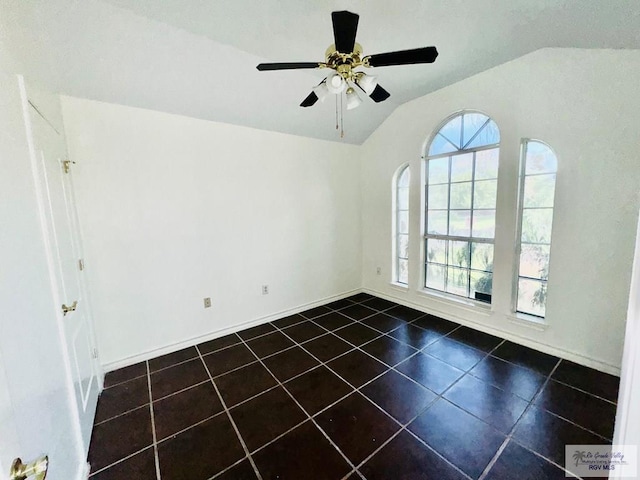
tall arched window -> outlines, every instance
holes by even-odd
[[[546,311],[547,286],[550,257],[551,237],[557,165],[557,159],[550,147],[540,141],[526,140],[523,142],[520,172],[519,202],[518,271],[517,282],[516,311],[544,318]]]
[[[395,176],[394,187],[394,203],[395,207],[394,224],[395,257],[394,280],[397,284],[408,285],[408,260],[409,238],[409,196],[410,174],[409,164],[406,164],[398,169]]]
[[[431,289],[490,303],[492,294],[494,234],[500,134],[497,125],[486,115],[474,112],[463,112],[447,120],[434,136],[428,146],[425,164],[425,196],[426,206],[424,232],[425,272],[425,288]]]

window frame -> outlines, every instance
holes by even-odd
[[[399,279],[400,248],[399,237],[401,235],[399,225],[399,185],[402,175],[407,171],[409,175],[408,195],[407,202],[407,236],[408,242],[410,237],[410,223],[409,219],[410,215],[410,194],[411,174],[410,163],[408,162],[399,166],[394,173],[392,183],[392,266],[391,284],[404,289],[409,289],[409,273],[410,269],[409,262],[409,257],[407,254],[407,283],[402,283]]]
[[[427,233],[427,210],[426,205],[428,193],[427,183],[428,177],[428,162],[433,159],[446,158],[453,155],[473,153],[475,158],[476,152],[487,150],[498,149],[498,171],[496,178],[497,185],[499,178],[499,170],[500,150],[502,137],[498,128],[500,139],[497,143],[429,156],[429,150],[431,145],[444,126],[457,117],[469,114],[479,114],[487,117],[487,122],[492,121],[497,125],[494,119],[486,113],[478,110],[464,109],[451,114],[440,122],[423,144],[421,159],[422,163],[421,174],[421,220],[420,283],[419,293],[468,306],[489,310],[493,308],[493,292],[491,303],[437,289],[426,287],[427,275],[427,238],[434,238],[444,240],[457,240],[495,245],[495,230],[492,242],[482,238],[472,237],[473,232],[470,226],[470,237],[460,237],[445,235],[433,235]],[[498,207],[496,198],[495,219],[499,218],[497,213]],[[468,142],[472,142],[476,135],[482,130],[483,126]],[[475,184],[475,174],[472,174],[472,183]],[[473,168],[474,173],[476,167],[474,159]],[[470,264],[468,270],[472,271]],[[446,212],[450,211],[450,205]],[[449,177],[448,186],[451,182]],[[471,207],[471,212],[475,211]],[[496,271],[492,271],[493,276]]]
[[[551,230],[549,240],[549,262],[548,269],[550,270],[551,249],[553,237],[553,228],[556,202],[558,166],[559,163],[556,151],[546,142],[536,138],[522,138],[520,144],[520,157],[518,173],[517,207],[516,212],[516,229],[514,242],[515,246],[515,251],[513,267],[511,303],[511,314],[519,320],[541,325],[547,325],[546,314],[546,300],[545,303],[545,316],[541,316],[530,313],[518,311],[518,298],[520,274],[520,259],[522,248],[522,236],[525,194],[525,182],[527,177],[526,173],[527,147],[530,143],[538,143],[549,149],[554,156],[556,161],[554,188],[554,199],[553,206],[544,208],[551,208],[552,212]],[[548,271],[545,284],[548,285],[550,276]]]

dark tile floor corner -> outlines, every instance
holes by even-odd
[[[363,293],[109,373],[98,404],[89,455],[92,480],[230,480],[285,479],[334,480],[505,479],[565,479],[564,444],[611,444],[618,388],[617,378],[367,294]]]

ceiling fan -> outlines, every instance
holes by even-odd
[[[305,107],[313,106],[318,100],[323,100],[330,94],[340,95],[345,92],[347,110],[355,108],[362,103],[354,87],[358,88],[368,95],[374,102],[381,102],[389,98],[390,94],[377,83],[377,77],[355,70],[359,67],[377,67],[412,64],[433,63],[439,54],[434,46],[362,56],[363,49],[355,40],[359,18],[357,14],[347,11],[336,11],[331,14],[333,23],[334,43],[325,51],[325,62],[260,63],[256,68],[260,71],[327,68],[334,70],[322,82],[312,89],[311,93],[303,100],[300,106]]]

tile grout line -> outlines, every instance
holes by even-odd
[[[160,464],[158,451],[156,430],[155,425],[154,413],[153,404],[153,399],[151,385],[151,377],[149,365],[148,361],[146,361],[149,402],[152,432],[154,455],[155,466],[156,472],[156,476],[157,480],[161,480]]]
[[[505,339],[500,339],[501,341],[494,347],[488,351],[483,351],[465,343],[456,340],[451,337],[451,340],[474,349],[484,354],[484,357],[473,365],[472,367],[466,370],[460,370],[464,373],[440,394],[436,394],[436,398],[429,406],[422,410],[421,414],[425,412],[429,408],[438,400],[441,398],[446,401],[452,403],[454,403],[443,396],[448,391],[463,378],[468,374],[475,378],[488,384],[504,392],[515,396],[521,398],[513,393],[503,389],[475,376],[471,374],[471,370],[481,362],[490,357],[503,361],[508,364],[527,370],[539,375],[545,379],[545,380],[534,396],[531,401],[524,399],[522,399],[528,403],[527,407],[519,418],[514,425],[513,430],[517,425],[517,424],[520,419],[529,409],[529,408],[534,402],[537,397],[544,388],[548,382],[553,374],[560,364],[563,359],[559,358],[554,367],[550,372],[550,373],[545,376],[541,374],[535,370],[509,361],[493,355],[494,352],[501,346],[508,341]],[[373,378],[361,386],[355,389],[360,392],[360,389],[375,381],[390,370],[392,370],[413,382],[430,391],[432,390],[417,382],[400,371],[396,370],[397,365],[406,361],[419,353],[421,353],[435,359],[445,363],[448,365],[452,365],[443,360],[433,356],[422,350],[435,343],[445,337],[449,337],[452,333],[462,328],[464,325],[459,325],[446,334],[442,334],[441,337],[427,345],[410,356],[400,362],[396,364],[388,370],[384,372]],[[399,340],[389,335],[393,331],[402,328],[402,325],[388,332],[381,332],[380,330],[370,326],[366,324],[362,324],[383,334],[373,339],[366,342],[359,346],[356,346],[350,342],[336,335],[340,339],[354,346],[355,348],[338,356],[331,360],[332,361],[353,351],[354,350],[358,350],[364,353],[375,360],[381,361],[378,359],[361,348],[363,346],[379,339],[383,337],[383,336],[387,336],[403,344],[408,345],[413,348],[416,348],[407,343]],[[608,440],[603,436],[584,427],[568,420],[552,412],[547,412],[570,423],[574,425],[598,436],[603,439]],[[444,459],[449,463],[455,467],[455,466],[443,457],[425,442],[408,429],[404,428],[400,431],[405,430],[423,444],[432,450],[437,454]],[[493,426],[489,424],[484,420],[472,413],[454,404],[456,407],[460,408],[465,412],[484,423],[504,436],[504,433],[498,430]],[[505,440],[505,445],[500,447],[494,459],[489,463],[491,464],[497,460],[498,454],[501,453],[510,437],[507,437],[507,440]],[[557,466],[559,466],[554,462],[535,451],[531,450],[531,452]],[[347,383],[352,386],[352,385],[335,372],[325,363],[321,361],[321,365],[322,365],[328,368],[335,374],[340,378]],[[405,321],[407,320],[398,319],[404,321],[408,325],[412,325],[417,320],[425,316],[421,316],[409,322]],[[369,401],[386,413],[385,411],[363,394]],[[347,327],[349,325],[345,326],[330,332],[330,334]],[[350,317],[355,323],[361,323],[361,320],[355,320]],[[335,403],[322,410],[324,411],[332,407]],[[302,348],[313,356],[310,352],[303,348],[301,344],[297,344]],[[374,315],[372,315],[362,318],[362,320],[369,318]],[[413,325],[426,331],[428,331],[417,325]],[[376,450],[372,456],[379,451],[381,447]],[[398,435],[398,431],[392,438]],[[361,464],[357,466],[362,466],[362,462]],[[381,362],[386,366],[388,365]],[[414,418],[412,421],[416,420]],[[384,446],[385,444],[389,442],[385,442]],[[564,470],[561,466],[560,468]],[[459,369],[458,367],[454,367]],[[357,469],[353,471],[357,471]]]
[[[585,394],[589,395],[614,406],[617,407],[617,402],[610,400],[593,393],[587,391],[562,381],[560,381],[554,378],[549,379],[553,381],[566,387],[568,387],[578,391]]]
[[[420,384],[409,377],[405,377],[422,387],[435,394],[435,398],[424,408],[408,421],[403,424],[389,414],[382,408],[359,390],[371,383],[384,374],[388,373],[388,371],[373,379],[360,387],[356,390],[368,401],[380,410],[386,414],[401,427],[401,428],[388,439],[359,464],[354,471],[359,473],[357,468],[361,467],[381,450],[396,437],[404,431],[410,435],[416,440],[469,480],[472,478],[464,472],[456,465],[445,457],[413,432],[407,428],[414,421],[425,412],[431,408],[437,401],[442,400],[452,403],[443,395],[448,391],[456,384],[466,376],[472,368],[466,371],[442,392],[438,394]],[[482,352],[484,355],[483,359],[476,362],[475,366],[486,358],[496,349],[505,342],[504,338],[501,342],[488,352]],[[496,430],[493,426],[473,414],[454,404],[458,408],[469,414]],[[395,370],[395,366],[390,368],[397,373],[402,373]],[[458,329],[460,327],[455,327],[450,333]]]
[[[487,465],[477,480],[484,480],[491,470],[513,437],[521,421],[530,410],[535,407],[534,403],[540,395],[550,380],[552,376],[562,361],[562,359],[558,359],[555,365],[545,379],[545,380],[531,400],[516,421],[497,451]],[[538,455],[548,461],[551,461],[544,456]],[[555,462],[552,462],[555,466]]]
[[[107,390],[116,387],[135,380],[138,380],[144,377],[148,377],[146,371],[144,374],[127,379],[119,382],[112,385],[106,386],[102,390]],[[105,376],[110,373],[112,372],[106,372]],[[120,369],[117,369],[113,371],[116,371]],[[121,367],[124,368],[129,368],[127,367]],[[146,365],[146,359],[144,362],[145,362]]]
[[[401,428],[385,442],[381,445],[368,457],[364,461],[359,463],[358,466],[354,466],[352,471],[349,473],[352,473],[357,470],[358,467],[363,465],[365,461],[366,461],[374,455],[378,453],[383,447],[404,430],[411,434],[413,436],[421,443],[455,469],[461,472],[465,476],[469,479],[471,478],[463,472],[456,466],[421,439],[415,436],[415,434],[407,429],[394,418],[390,415],[383,409],[372,401],[365,395],[361,393],[359,389],[364,387],[371,383],[372,383],[383,375],[394,369],[393,367],[388,367],[388,365],[383,362],[379,362],[383,365],[388,368],[383,372],[366,382],[361,386],[356,388],[349,382],[332,369],[326,363],[322,362],[320,366],[324,366],[326,368],[347,384],[353,388],[368,401],[401,426]],[[448,391],[452,386],[466,375],[461,375],[457,380],[444,391],[439,395],[436,394],[436,398],[415,417],[411,419],[409,423],[413,422],[416,418],[433,405],[436,401],[440,399],[441,395]],[[314,417],[326,411],[331,408],[336,404],[341,401],[348,396],[355,392],[350,392],[350,393],[342,397],[315,414],[314,413]],[[401,373],[396,371],[396,373],[400,373],[401,375],[415,383],[421,387],[425,388],[429,391],[432,391],[410,378]],[[361,350],[356,346],[354,350],[350,351],[359,350],[372,358],[377,361],[380,361],[371,355],[367,352]],[[314,359],[319,360],[315,355],[308,351],[300,344],[297,345],[302,348],[304,351],[311,355]],[[315,422],[313,423],[322,431],[324,435],[328,438],[328,437],[322,428]],[[342,452],[329,438],[329,440],[340,453]],[[371,340],[371,342],[376,340],[377,338],[381,338],[384,334]],[[413,354],[409,357],[407,359],[415,355],[421,351],[419,350]],[[488,356],[487,352],[484,357]],[[350,466],[353,463],[349,462]],[[459,327],[456,327],[453,331]],[[342,355],[346,355],[347,352]],[[286,335],[283,331],[282,333]],[[499,344],[501,344],[505,341],[504,341]],[[344,454],[341,455],[345,456]]]
[[[215,382],[214,381],[210,371],[198,347],[196,347],[199,357],[213,385],[220,400],[222,406],[238,438],[245,453],[246,457],[249,461],[258,479],[259,480],[263,480],[261,475],[256,466],[254,461],[249,452],[245,442],[241,435],[237,426],[231,415],[229,410]]]
[[[278,384],[296,404],[308,418],[303,422],[301,422],[290,430],[291,431],[307,421],[311,421],[321,433],[346,461],[352,469],[355,467],[351,461],[324,431],[317,423],[315,420],[282,383],[264,363],[259,358],[260,364],[265,368]],[[249,346],[245,344],[246,348],[247,346],[255,356],[255,353]],[[279,438],[290,432],[284,432]],[[257,451],[267,446],[265,445],[256,450]],[[289,339],[295,342],[292,338],[287,335]],[[352,393],[352,392],[342,397],[341,399]],[[272,443],[277,439],[275,439],[268,443]]]
[[[407,325],[411,325],[423,330],[430,331],[426,329],[414,324],[414,322],[428,315],[426,314],[409,321],[384,313],[384,310],[377,310],[373,313],[361,319],[355,319],[347,315],[342,313],[337,309],[330,309],[332,310],[322,315],[310,318],[300,314],[301,321],[284,327],[279,327],[272,322],[269,322],[274,329],[264,334],[256,336],[246,340],[241,337],[235,332],[229,335],[235,335],[239,342],[212,351],[203,355],[196,344],[195,346],[198,356],[157,370],[158,372],[190,361],[199,358],[203,363],[219,397],[222,399],[221,394],[216,385],[214,379],[204,361],[204,356],[224,350],[242,344],[252,352],[257,359],[251,362],[216,376],[217,378],[257,362],[260,362],[263,367],[267,369],[274,378],[277,384],[235,405],[235,407],[279,386],[283,387],[288,394],[301,409],[306,413],[306,411],[293,396],[288,390],[286,386],[278,379],[264,363],[263,360],[277,355],[287,350],[292,349],[297,346],[320,363],[286,380],[286,383],[307,373],[322,366],[326,368],[355,390],[347,394],[313,415],[307,414],[308,418],[293,427],[253,452],[254,453],[264,448],[309,420],[320,430],[327,439],[341,454],[353,468],[347,475],[354,473],[362,477],[362,474],[357,469],[365,463],[404,430],[451,465],[458,470],[456,466],[452,464],[412,432],[406,428],[413,421],[427,410],[432,407],[434,403],[441,399],[451,402],[443,397],[446,392],[468,374],[494,387],[507,393],[514,394],[500,387],[475,376],[471,372],[479,363],[490,357],[495,358],[506,363],[540,375],[539,372],[528,367],[523,366],[493,355],[493,352],[500,346],[507,341],[503,338],[498,345],[488,352],[484,351],[466,343],[452,338],[451,339],[461,344],[475,349],[484,354],[483,358],[477,362],[470,368],[465,370],[461,370],[462,375],[446,389],[431,402],[405,425],[400,424],[396,419],[392,417],[383,409],[361,392],[361,389],[376,381],[391,370],[428,391],[433,391],[399,371],[395,369],[399,364],[406,361],[419,353],[423,354],[441,361],[442,360],[423,351],[427,347],[450,335],[464,326],[458,325],[445,335],[438,332],[440,337],[421,348],[417,348],[410,344],[392,336],[391,333]],[[348,396],[353,394],[354,391],[365,397],[370,403],[383,412],[401,426],[399,430],[380,446],[368,457],[355,467],[343,453],[326,434],[315,421],[315,418],[334,406]],[[386,370],[374,377],[359,387],[355,387],[339,375],[330,367],[326,364],[355,351],[357,350],[385,366]],[[396,363],[391,367],[387,364],[361,348],[366,345],[380,339],[384,336],[417,350],[408,357]],[[517,440],[513,440],[512,436],[522,417],[529,411],[531,407],[535,407],[534,403],[548,383],[551,380],[614,405],[616,403],[583,390],[574,386],[551,378],[562,361],[562,359],[558,359],[556,364],[534,396],[530,401],[523,399],[528,402],[527,408],[525,409],[512,428],[509,434],[481,476],[480,480],[486,476],[510,441],[520,444]],[[335,338],[344,342],[353,347],[347,351],[340,354],[326,361],[321,361],[304,347],[303,345],[328,334],[332,334]],[[291,346],[268,355],[262,358],[258,357],[248,344],[251,341],[278,332],[279,332],[294,342]],[[359,346],[358,346],[340,337],[336,332],[349,326],[358,323],[381,334]],[[323,329],[323,333],[315,337],[299,342],[290,337],[285,330],[296,325],[307,321]],[[362,322],[378,314],[383,314],[402,321],[405,325],[400,325],[386,332]],[[331,313],[336,313],[350,320],[350,324],[341,327],[337,329],[331,330],[315,321]],[[147,378],[150,397],[150,407],[152,418],[152,425],[154,441],[153,445],[155,454],[157,475],[160,479],[159,462],[157,451],[157,441],[153,416],[153,400],[151,396],[150,368],[147,360],[145,361],[147,372]],[[544,408],[540,407],[544,411],[573,425],[589,432],[605,440],[610,441],[607,438],[582,426]],[[523,445],[520,445],[526,450],[560,468],[561,470],[566,471],[564,468],[537,452]],[[105,470],[110,467],[127,459],[149,448],[149,446],[107,466],[92,474],[92,475]],[[243,444],[243,440],[232,419],[229,410],[223,400],[225,412],[229,417],[240,440]],[[227,468],[217,473],[211,478],[215,478],[243,461],[244,457]],[[132,378],[107,387],[112,388],[143,377],[144,375]],[[205,381],[190,386],[172,394],[165,396],[164,398],[177,394],[194,387],[206,383]],[[255,470],[257,469],[249,453],[245,450],[247,456]],[[178,433],[185,431],[211,418],[209,418],[190,426]],[[356,305],[361,305],[372,308],[361,302],[343,307],[343,309]],[[462,410],[485,423],[487,422],[462,408]],[[144,408],[146,404],[124,412],[127,413],[140,408]],[[120,414],[103,421],[100,424],[108,421],[124,414]],[[223,412],[220,412],[214,416],[218,415]],[[452,365],[447,362],[443,363]],[[462,472],[467,478],[467,475]]]
[[[96,475],[103,472],[112,467],[132,458],[137,455],[147,450],[151,449],[154,445],[147,445],[147,446],[115,461],[95,471],[90,472],[89,480]]]
[[[125,411],[121,413],[100,421],[99,422],[95,422],[93,426],[94,427],[104,424],[112,420],[114,420],[128,414],[140,409],[147,407],[149,404],[149,402],[146,402],[141,405],[135,407]]]

